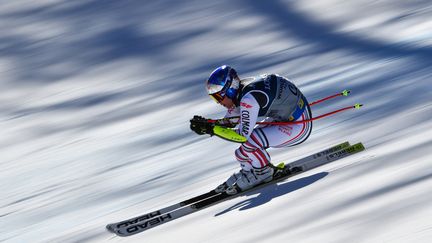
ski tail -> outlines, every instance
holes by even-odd
[[[302,165],[308,162],[316,160],[326,156],[335,152],[349,147],[350,145],[351,144],[347,141],[342,143],[341,143],[334,146],[321,151],[308,156],[293,162],[289,163],[290,167],[297,167]]]
[[[321,154],[322,158],[308,161],[300,164],[289,165],[293,168],[293,167],[297,167],[301,169],[302,171],[306,171],[323,165],[334,161],[340,159],[344,158],[350,155],[352,155],[365,150],[365,146],[361,143],[357,143],[348,147],[343,148],[327,154]]]

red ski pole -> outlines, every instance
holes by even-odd
[[[347,96],[349,95],[351,91],[349,90],[343,90],[343,91],[337,94],[329,96],[319,100],[309,103],[310,106],[312,106],[316,104],[318,104],[324,101],[335,98],[341,96]]]
[[[333,115],[347,110],[354,109],[359,109],[364,105],[358,103],[354,105],[346,107],[330,112],[321,115],[310,119],[299,121],[276,122],[258,122],[255,124],[270,125],[284,125],[297,124],[301,124],[314,121],[319,119]],[[209,119],[206,121],[210,123],[215,123],[219,122],[223,120],[237,119],[240,117],[233,117],[229,118],[224,118],[219,120],[215,120]],[[237,122],[235,122],[231,124],[235,124]]]
[[[339,113],[347,110],[354,109],[361,109],[359,108],[363,106],[363,104],[356,104],[353,106],[351,106],[343,108],[315,117],[314,117],[310,119],[300,121],[296,121],[278,122],[257,122],[257,124],[270,125],[284,125],[297,124],[301,124],[314,121],[319,119]]]

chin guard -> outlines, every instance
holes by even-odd
[[[247,138],[237,133],[232,129],[216,125],[215,127],[214,125],[213,131],[214,135],[215,135],[221,138],[232,142],[243,143],[247,141]]]

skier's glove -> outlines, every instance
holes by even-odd
[[[213,123],[207,122],[209,121],[205,118],[200,116],[195,115],[190,121],[191,124],[190,125],[191,130],[200,135],[208,134],[212,136],[213,135],[214,135],[213,129],[215,124]]]

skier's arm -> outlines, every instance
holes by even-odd
[[[204,117],[195,116],[191,121],[191,129],[200,135],[206,134],[213,135],[220,137],[229,141],[242,143],[247,141],[254,128],[256,124],[260,108],[260,105],[255,97],[250,93],[245,95],[242,99],[240,103],[240,107],[234,110],[228,111],[226,118],[240,116],[239,121],[239,128],[236,130],[230,129],[228,125],[230,123],[224,124],[220,122],[225,120],[221,120],[216,123],[208,123]],[[234,122],[233,126],[234,128],[235,124]]]
[[[224,117],[224,118],[218,120],[217,124],[226,127],[234,128],[238,122],[239,120],[240,108],[238,107],[234,108],[232,108],[228,109]]]
[[[214,134],[220,137],[229,141],[242,143],[246,142],[253,130],[256,124],[260,108],[259,104],[255,97],[251,93],[245,95],[242,99],[240,103],[240,107],[237,108],[236,116],[240,116],[239,121],[239,127],[237,131],[224,127],[216,125],[213,130]]]
[[[192,131],[193,131],[199,135],[209,134],[211,136],[215,135],[221,138],[228,140],[228,141],[242,143],[247,141],[248,140],[244,137],[238,134],[235,130],[209,122],[206,118],[199,116],[195,116],[190,120],[191,124],[190,127]]]
[[[250,93],[248,94],[247,94],[241,99],[240,104],[240,115],[239,128],[238,133],[247,139],[248,139],[252,132],[256,124],[258,118],[260,107],[259,103],[251,93]]]

